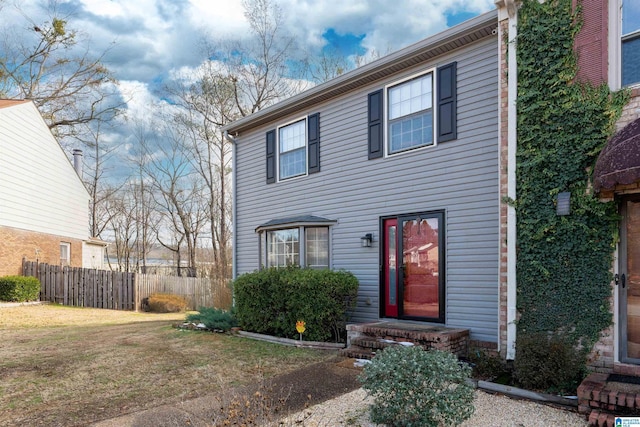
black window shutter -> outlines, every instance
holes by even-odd
[[[276,147],[276,140],[275,142],[276,130],[271,130],[266,133],[266,180],[267,184],[276,182],[275,170],[276,168],[276,155],[275,151]]]
[[[438,122],[437,137],[437,142],[443,142],[457,139],[457,63],[454,62],[437,68],[437,86],[438,90],[437,111]]]
[[[320,132],[319,121],[320,113],[316,113],[308,116],[308,174],[316,173],[320,171]]]
[[[373,159],[383,157],[384,152],[383,147],[383,89],[381,89],[368,95],[368,158]]]

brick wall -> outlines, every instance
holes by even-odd
[[[37,261],[55,265],[60,264],[60,243],[65,242],[70,243],[70,247],[71,257],[69,265],[73,267],[82,267],[82,241],[77,239],[72,239],[64,237],[0,226],[0,276],[9,275],[20,275],[22,267],[22,259],[24,258],[30,261]]]
[[[577,35],[575,41],[575,47],[578,58],[578,79],[582,81],[588,81],[596,85],[600,84],[607,81],[608,53],[608,0],[590,0],[581,2],[583,23],[581,31]]]
[[[589,364],[595,371],[602,372],[610,372],[614,367],[614,361],[615,357],[614,350],[614,327],[612,326],[601,333],[600,339],[595,345],[589,357]],[[632,97],[629,103],[625,107],[621,117],[616,124],[616,131],[620,130],[625,126],[640,117],[640,89],[634,89],[632,92]],[[604,191],[598,196],[603,200],[612,200],[615,194],[621,195],[628,194],[640,193],[640,182],[627,185],[619,185],[612,191]],[[614,310],[614,303],[613,298],[609,298],[609,306],[612,313]],[[612,294],[613,296],[615,286],[612,282]]]

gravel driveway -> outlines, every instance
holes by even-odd
[[[476,391],[475,404],[475,412],[472,418],[463,423],[461,427],[493,427],[497,426],[512,427],[542,427],[557,426],[579,427],[588,425],[585,418],[576,413],[524,400],[512,399],[502,395],[495,395],[480,391]],[[367,407],[371,402],[363,389],[358,389],[349,393],[309,408],[285,419],[274,425],[286,426],[327,427],[339,426],[364,427],[377,427],[369,421]]]

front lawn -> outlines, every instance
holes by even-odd
[[[0,308],[0,426],[29,425],[84,425],[96,421],[165,404],[174,403],[212,393],[220,393],[232,387],[255,382],[256,378],[272,376],[332,357],[333,353],[288,347],[219,334],[174,329],[170,325],[184,319],[185,314],[154,314],[45,305]]]

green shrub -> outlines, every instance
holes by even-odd
[[[290,267],[277,269],[271,268],[242,275],[234,281],[234,290],[236,313],[240,328],[249,331],[294,339],[299,337],[295,327],[298,320],[306,321],[306,330],[302,338],[309,341],[342,341],[349,309],[355,306],[358,287],[358,282],[354,275],[345,271],[319,270],[307,268]]]
[[[505,361],[500,355],[493,352],[482,349],[478,349],[474,351],[471,351],[468,359],[473,368],[473,378],[485,380],[499,383],[503,383],[511,378],[512,374],[511,370]]]
[[[0,277],[0,301],[22,302],[38,300],[41,287],[40,281],[36,277],[22,276],[6,276],[4,277]]]
[[[527,389],[548,392],[568,392],[575,394],[577,387],[586,375],[586,356],[585,351],[575,349],[571,342],[562,335],[552,335],[544,333],[536,333],[534,334],[518,334],[516,346],[517,350],[517,356],[514,362],[514,376],[518,385]]]
[[[186,322],[202,323],[210,330],[227,332],[233,327],[237,326],[237,322],[232,312],[220,309],[209,307],[200,307],[197,313],[186,315]]]
[[[182,297],[177,295],[157,293],[151,295],[148,299],[149,312],[165,313],[184,312],[188,306],[188,302]]]
[[[468,381],[472,370],[467,364],[461,364],[453,354],[437,350],[426,351],[417,346],[407,347],[396,345],[388,348],[375,356],[370,364],[366,365],[360,377],[363,387],[374,399],[371,409],[371,422],[396,426],[426,426],[457,425],[472,416],[474,409],[473,403],[474,393],[473,387]]]

